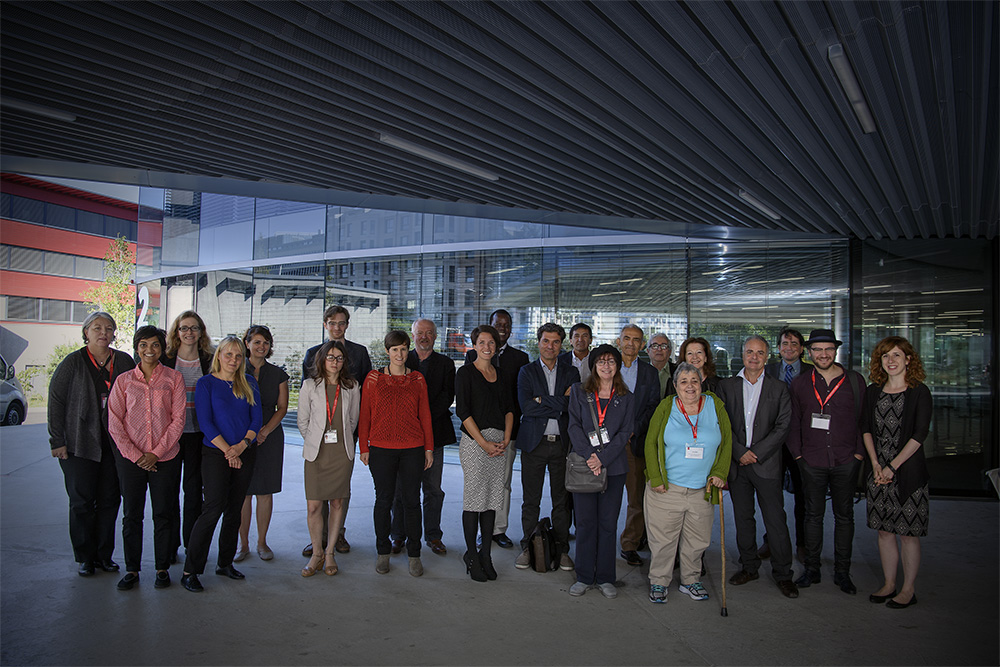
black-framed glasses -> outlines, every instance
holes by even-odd
[[[340,355],[326,355],[326,362],[342,363],[344,360],[344,356]]]
[[[196,333],[201,333],[201,327],[196,325],[192,326],[180,326],[178,329],[179,332],[184,333],[189,333],[187,332]]]

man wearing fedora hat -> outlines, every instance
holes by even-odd
[[[820,582],[820,562],[827,488],[830,492],[835,523],[834,536],[834,583],[846,593],[855,594],[857,590],[850,577],[850,570],[854,529],[853,499],[858,472],[865,452],[859,426],[865,382],[859,373],[847,370],[835,361],[838,348],[842,343],[829,328],[812,330],[806,345],[815,368],[799,375],[790,385],[792,412],[787,445],[801,472],[805,505],[805,573],[795,582],[800,589]]]

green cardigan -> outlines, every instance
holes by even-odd
[[[645,444],[646,478],[651,486],[668,486],[665,465],[665,454],[664,431],[674,405],[676,396],[670,395],[660,402],[650,421]],[[723,480],[727,480],[731,461],[732,433],[730,421],[722,400],[711,392],[703,392],[705,396],[712,397],[722,438],[715,460],[709,474]],[[719,504],[720,488],[712,486],[710,498],[707,491],[704,499],[713,504]]]

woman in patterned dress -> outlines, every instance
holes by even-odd
[[[904,608],[917,602],[914,585],[920,561],[920,538],[927,535],[929,498],[928,487],[929,476],[922,445],[928,434],[932,410],[932,401],[929,389],[922,382],[926,375],[919,357],[909,341],[902,337],[890,336],[879,342],[873,350],[869,369],[872,382],[865,395],[863,419],[863,440],[873,468],[867,484],[867,522],[869,527],[878,531],[878,544],[884,575],[884,585],[868,598],[874,603],[884,603],[891,608]],[[897,591],[896,576],[900,559],[903,567],[903,587]]]

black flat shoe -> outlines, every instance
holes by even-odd
[[[164,570],[165,571],[158,571],[155,576],[154,585],[155,588],[165,588],[171,586],[171,580],[168,572]]]
[[[495,543],[502,548],[509,548],[513,547],[513,542],[505,533],[501,533],[493,536],[492,538]]]
[[[119,565],[112,560],[108,559],[103,561],[97,561],[95,565],[105,572],[118,572],[120,569]]]
[[[231,579],[237,580],[241,580],[245,579],[245,576],[231,565],[224,567],[216,567],[215,572],[217,575],[226,576]]]
[[[89,577],[95,575],[95,565],[91,562],[83,562],[79,563],[78,570],[78,575],[82,577]]]
[[[848,574],[835,574],[834,579],[834,584],[838,586],[843,592],[852,595],[857,594],[857,589],[855,585]]]
[[[886,595],[877,595],[873,593],[869,596],[869,600],[871,603],[880,604],[886,603],[886,601],[896,596],[898,592],[894,589],[893,591]]]
[[[180,580],[182,586],[187,590],[193,592],[202,592],[204,589],[197,574],[183,574]]]
[[[917,604],[917,599],[914,593],[909,602],[905,603],[899,603],[892,599],[887,600],[885,607],[893,609],[903,609],[910,606]]]
[[[813,584],[818,584],[821,580],[821,575],[819,571],[807,570],[794,582],[798,588],[807,588]]]
[[[129,572],[117,583],[117,589],[123,591],[131,590],[135,584],[139,583],[139,574]]]
[[[635,550],[622,550],[620,553],[621,557],[631,566],[641,566],[645,563],[643,560]]]

